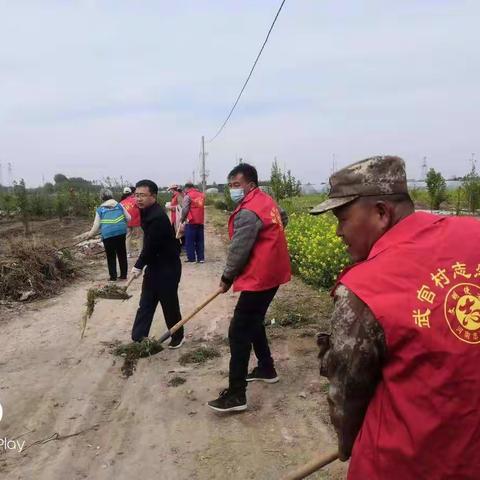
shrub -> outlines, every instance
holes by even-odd
[[[343,243],[336,235],[336,222],[332,214],[317,216],[313,216],[303,213],[293,213],[290,218],[286,233],[293,270],[308,283],[323,288],[328,288],[332,287],[339,273],[350,262]]]
[[[214,201],[214,207],[219,210],[227,210],[228,207],[225,201],[218,199]]]

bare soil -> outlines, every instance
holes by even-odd
[[[122,360],[111,354],[111,345],[128,342],[141,288],[140,281],[134,282],[129,290],[134,296],[129,300],[99,300],[89,321],[84,339],[80,341],[80,325],[88,288],[100,285],[106,278],[106,264],[89,265],[91,278],[79,280],[54,298],[34,302],[20,308],[0,311],[2,342],[0,361],[0,400],[4,414],[0,424],[0,436],[26,442],[22,454],[17,451],[0,452],[0,477],[10,479],[61,480],[92,479],[129,479],[133,478],[174,480],[251,479],[266,480],[277,479],[315,454],[335,449],[335,439],[328,417],[325,380],[319,377],[314,332],[320,328],[313,323],[268,327],[273,352],[281,381],[273,385],[254,383],[248,389],[248,411],[235,415],[217,415],[204,405],[227,386],[229,353],[226,336],[237,295],[230,292],[218,298],[195,317],[187,327],[187,341],[180,350],[166,350],[147,359],[140,359],[132,376],[125,378],[121,371]],[[207,262],[203,264],[185,264],[179,293],[183,313],[188,314],[217,288],[225,257],[225,245],[210,223],[207,229]],[[297,280],[280,289],[276,314],[288,306],[295,308],[294,299],[317,298],[317,293]],[[214,347],[222,356],[200,363],[179,364],[180,357],[201,346]],[[337,462],[309,478],[337,480],[345,477],[345,465]],[[158,338],[166,329],[160,308],[150,334]],[[325,314],[320,313],[319,322],[325,323]]]

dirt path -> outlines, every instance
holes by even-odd
[[[140,291],[139,282],[132,287],[133,298],[126,302],[101,300],[97,305],[83,341],[79,341],[79,322],[84,308],[85,291],[93,282],[83,281],[67,289],[56,298],[31,304],[20,316],[1,321],[2,349],[0,360],[0,399],[4,412],[0,427],[0,437],[26,442],[22,453],[15,451],[0,452],[0,474],[1,478],[34,480],[115,479],[209,480],[214,479],[277,479],[289,469],[306,460],[312,452],[330,450],[334,444],[332,433],[327,424],[325,384],[318,376],[315,341],[302,330],[271,328],[272,345],[281,381],[275,385],[253,384],[248,390],[249,410],[243,414],[223,416],[211,412],[204,404],[226,386],[228,367],[228,348],[225,341],[228,321],[237,297],[229,293],[217,299],[192,321],[187,331],[188,342],[178,351],[166,350],[151,358],[140,360],[135,373],[126,380],[120,373],[121,361],[111,355],[104,342],[128,341]],[[223,242],[208,227],[207,232],[207,263],[203,265],[184,265],[180,294],[183,314],[188,313],[217,287],[225,255]],[[178,362],[180,355],[203,344],[213,345],[222,353],[221,357],[199,365],[182,367]],[[311,479],[343,479],[344,466],[337,463]],[[157,336],[165,329],[162,316],[158,311],[151,334]],[[168,382],[177,375],[187,381],[178,387],[169,386]],[[56,432],[61,436],[57,439],[51,438]]]

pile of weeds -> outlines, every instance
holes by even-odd
[[[75,276],[78,266],[74,260],[71,252],[68,248],[60,251],[50,242],[33,238],[25,239],[17,239],[10,241],[8,254],[0,262],[0,300],[10,300],[19,301],[48,297],[57,293],[60,287]]]
[[[128,294],[126,290],[126,286],[122,287],[116,286],[118,285],[108,284],[103,287],[99,288],[92,288],[87,291],[87,297],[86,310],[83,317],[82,326],[82,330],[81,337],[83,338],[87,323],[88,320],[93,314],[97,298],[110,299],[117,299],[126,300],[132,297]]]
[[[153,337],[151,338],[145,338],[139,342],[133,342],[126,344],[121,344],[114,347],[113,352],[114,355],[124,357],[124,362],[121,369],[124,376],[127,377],[131,376],[135,370],[139,359],[149,357],[160,352],[164,349],[161,343]]]
[[[182,385],[182,384],[186,383],[186,379],[185,378],[178,376],[176,376],[169,380],[168,385],[168,386],[175,387]]]
[[[219,357],[220,355],[219,351],[215,348],[202,346],[184,354],[180,357],[179,362],[181,365],[185,365],[189,363],[193,363],[200,364],[205,362],[211,359]]]

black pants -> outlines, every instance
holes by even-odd
[[[181,320],[181,315],[178,297],[178,285],[180,281],[181,273],[181,265],[179,260],[173,266],[166,268],[165,267],[159,268],[148,266],[144,276],[140,301],[136,316],[132,330],[132,341],[139,341],[143,338],[148,336],[156,309],[160,301],[167,327],[169,329]],[[172,337],[174,340],[183,338],[184,331],[182,326]]]
[[[126,247],[126,234],[125,234],[103,239],[103,242],[106,254],[109,274],[111,280],[117,280],[117,267],[116,262],[117,256],[120,267],[120,275],[123,279],[127,277],[128,265]]]
[[[265,314],[278,289],[277,287],[268,290],[256,292],[242,292],[235,309],[233,318],[229,328],[229,341],[231,354],[229,374],[229,390],[245,392],[247,384],[246,379],[248,372],[248,366],[252,344],[260,368],[273,368],[274,364],[269,347],[264,324]]]

